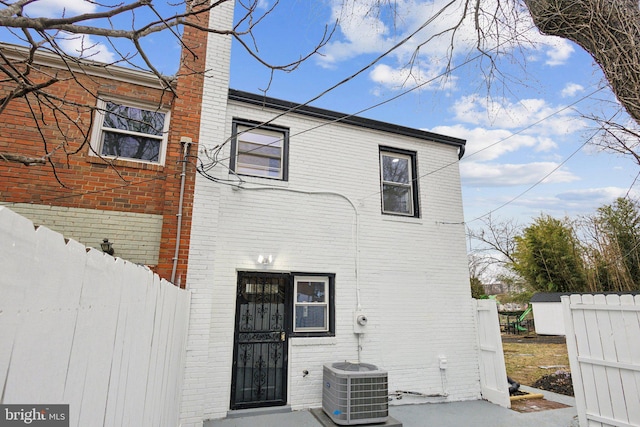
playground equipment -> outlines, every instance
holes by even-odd
[[[513,322],[508,323],[507,327],[507,331],[515,333],[524,332],[528,332],[529,330],[528,328],[522,325],[527,315],[532,311],[532,307],[530,306]]]

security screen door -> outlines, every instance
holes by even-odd
[[[290,312],[286,310],[288,299],[287,293],[291,288],[289,274],[238,272],[238,279],[234,345],[231,399],[230,409],[240,409],[282,405],[286,405],[288,330]]]

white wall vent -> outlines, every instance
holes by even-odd
[[[388,418],[388,376],[386,371],[380,370],[374,365],[363,363],[338,362],[331,364],[324,365],[323,372],[324,387],[323,392],[323,410],[337,425],[369,424],[386,422]]]

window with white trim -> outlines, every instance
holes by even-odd
[[[283,180],[287,180],[288,142],[289,133],[288,129],[272,126],[261,126],[252,122],[238,120],[234,120],[233,125],[232,154],[230,164],[230,169],[237,174]]]
[[[104,157],[121,159],[147,163],[164,164],[169,123],[169,110],[159,110],[150,105],[145,105],[132,102],[122,102],[106,99],[98,99],[97,109],[92,137],[92,146],[96,153]]]
[[[323,276],[294,276],[294,316],[293,327],[294,332],[328,332],[330,329],[330,304],[330,294],[329,277]]]
[[[387,214],[409,216],[415,217],[419,216],[418,203],[418,198],[416,174],[416,157],[415,152],[384,147],[380,147],[380,168],[382,203],[382,213]]]

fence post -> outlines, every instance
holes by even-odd
[[[561,299],[563,309],[566,337],[566,342],[568,353],[571,373],[578,416],[579,426],[588,426],[586,415],[586,404],[583,386],[584,386],[579,364],[577,357],[578,353],[575,330],[573,320],[573,314],[571,310],[571,297],[565,294]],[[580,295],[573,295],[576,299],[580,299]],[[576,304],[578,301],[574,301]]]

